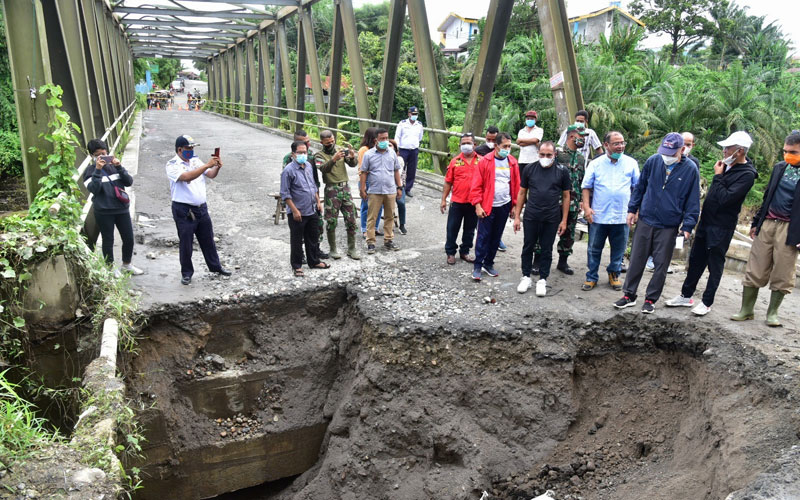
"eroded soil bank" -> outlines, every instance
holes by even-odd
[[[540,315],[511,332],[473,331],[467,328],[413,330],[385,321],[344,287],[228,304],[163,307],[152,316],[138,355],[127,365],[129,396],[138,399],[148,437],[142,466],[147,478],[138,498],[208,498],[249,487],[247,498],[314,499],[479,499],[485,490],[491,498],[529,499],[550,488],[558,498],[671,499],[717,499],[748,486],[765,470],[778,470],[798,438],[797,390],[790,374],[757,352],[726,341],[723,333],[668,320],[649,321],[638,315],[620,315],[600,324]]]

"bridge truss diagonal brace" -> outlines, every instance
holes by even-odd
[[[392,0],[390,6],[387,39],[384,55],[384,59],[378,115],[378,121],[391,121],[394,103],[403,31],[405,23],[405,14],[407,6],[407,0]]]
[[[341,90],[343,60],[344,40],[344,34],[340,9],[340,5],[335,3],[333,12],[331,57],[330,66],[329,96],[328,113],[334,115],[339,113]],[[338,118],[334,116],[328,116],[328,127],[333,129],[338,128]]]
[[[302,32],[306,58],[311,78],[312,93],[314,98],[315,111],[318,113],[325,113],[324,95],[316,45],[310,7],[305,7],[298,10],[298,17],[299,25],[302,25]],[[316,115],[319,124],[323,123],[322,115]],[[302,84],[305,90],[305,77]]]
[[[408,8],[417,61],[420,73],[420,79],[425,107],[426,119],[429,127],[441,130],[446,129],[439,85],[438,76],[433,53],[432,43],[430,39],[428,22],[424,0],[408,0]],[[432,149],[439,151],[447,151],[447,138],[444,134],[430,133],[430,142]],[[432,155],[433,168],[445,174],[447,164],[441,161],[437,155]]]
[[[273,90],[273,82],[272,71],[270,61],[268,40],[269,36],[267,32],[262,30],[258,34],[258,61],[257,65],[258,79],[257,103],[259,106],[256,111],[257,115],[257,121],[260,125],[264,123],[264,105],[270,106],[274,106],[272,88]]]
[[[356,113],[359,118],[371,118],[367,94],[367,90],[360,48],[358,41],[358,36],[352,0],[336,0],[337,7],[340,13],[344,35],[345,43],[356,104]],[[366,122],[358,122],[362,135],[370,125]]]
[[[277,41],[279,49],[281,70],[285,93],[287,108],[292,108],[296,103],[290,64],[285,22],[279,22],[277,25]],[[293,111],[289,113],[290,120],[296,121],[300,121],[297,113]]]

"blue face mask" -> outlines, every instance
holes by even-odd
[[[411,122],[415,122],[417,120],[418,116],[419,115],[413,114],[411,115],[410,116],[410,120]]]
[[[534,119],[527,119],[525,123],[526,123],[526,126],[530,127],[534,127],[536,123],[536,120]]]
[[[387,140],[383,140],[385,141],[379,141],[377,144],[377,148],[381,150],[385,150],[387,149],[389,145],[389,141]]]
[[[193,151],[194,150],[183,150],[181,153],[181,157],[185,160],[189,160],[194,156]]]
[[[612,153],[610,156],[611,158],[615,160],[619,160],[621,158],[622,154],[623,153]]]
[[[505,159],[510,154],[510,150],[504,149],[500,149],[497,155],[502,159]]]
[[[302,165],[306,163],[307,161],[307,154],[297,154],[296,157],[296,161],[297,163]]]

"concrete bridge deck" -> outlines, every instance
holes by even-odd
[[[244,296],[265,296],[338,283],[356,285],[364,300],[373,300],[382,319],[402,324],[445,325],[505,330],[514,319],[523,325],[532,314],[566,312],[580,319],[601,321],[618,314],[611,305],[620,295],[608,287],[601,268],[601,284],[591,292],[580,291],[586,268],[586,241],[577,242],[571,264],[577,273],[569,277],[553,269],[546,298],[537,298],[532,291],[522,295],[517,294],[522,233],[514,234],[509,223],[504,238],[510,250],[498,254],[497,267],[501,276],[474,283],[469,279],[471,265],[461,262],[448,267],[443,250],[446,216],[439,213],[440,193],[422,186],[415,188],[415,197],[408,199],[408,235],[396,235],[399,252],[383,252],[379,241],[376,255],[366,256],[364,240],[358,238],[363,260],[329,260],[332,269],[308,271],[305,278],[293,278],[289,262],[289,233],[286,221],[273,225],[275,201],[269,194],[278,191],[282,157],[289,151],[290,140],[247,124],[198,111],[144,111],[136,190],[137,242],[134,262],[147,271],[145,275],[132,278],[133,287],[141,293],[144,309],[203,300],[235,301]],[[181,286],[177,244],[178,240],[170,209],[169,185],[163,166],[173,156],[175,137],[187,133],[202,145],[195,150],[203,160],[218,146],[225,165],[217,178],[209,183],[208,203],[223,264],[234,272],[230,278],[220,278],[207,272],[200,251],[194,252],[195,276],[190,286]],[[678,293],[685,275],[681,263],[673,263],[677,273],[669,275],[663,296],[652,318],[671,318],[686,322],[687,328],[700,324],[720,326],[739,339],[775,357],[777,362],[797,366],[800,359],[800,339],[797,334],[799,303],[795,295],[787,298],[781,311],[785,328],[769,329],[763,323],[769,293],[762,291],[757,306],[757,320],[738,324],[727,319],[739,307],[742,274],[726,270],[711,314],[699,319],[684,308],[668,309],[663,302]],[[339,245],[345,245],[344,225],[337,229]],[[356,172],[351,173],[351,190],[357,195]],[[496,298],[496,305],[483,303],[485,296]],[[609,258],[605,254],[601,266],[605,266]]]

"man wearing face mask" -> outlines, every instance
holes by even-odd
[[[342,213],[346,229],[348,245],[347,255],[354,260],[360,260],[356,247],[356,234],[355,207],[352,201],[349,184],[349,179],[346,166],[357,167],[357,158],[355,152],[351,149],[345,150],[337,148],[335,138],[330,130],[323,130],[320,134],[320,139],[324,149],[314,155],[314,160],[319,166],[325,184],[324,195],[324,220],[327,227],[327,237],[330,249],[329,256],[334,259],[340,259],[336,244],[336,229],[339,212]]]
[[[667,301],[666,305],[672,307],[693,307],[692,312],[701,316],[707,314],[710,310],[724,270],[725,257],[736,227],[741,207],[757,176],[756,170],[746,153],[752,144],[752,139],[746,132],[740,131],[734,133],[727,139],[718,143],[723,149],[724,160],[716,162],[714,166],[714,176],[704,202],[690,253],[688,270],[680,295]],[[695,305],[695,301],[691,298],[706,267],[709,271],[708,282],[701,301]]]
[[[540,279],[536,283],[536,295],[541,297],[546,295],[546,281],[549,275],[552,258],[552,249],[556,234],[562,235],[566,232],[570,201],[571,180],[567,168],[555,162],[555,146],[550,140],[541,144],[539,151],[539,160],[526,168],[522,177],[514,213],[514,232],[519,231],[521,225],[520,214],[525,204],[524,227],[524,244],[521,256],[522,277],[517,289],[518,293],[524,293],[530,288],[532,281],[531,277],[534,249],[535,245],[540,245],[539,270]]]
[[[473,267],[472,279],[480,282],[482,269],[490,276],[495,277],[499,274],[493,266],[497,251],[500,243],[507,219],[512,218],[512,206],[517,197],[520,183],[519,167],[517,161],[511,154],[511,138],[509,134],[502,132],[497,135],[495,152],[480,159],[473,175],[470,199],[479,220],[475,260]]]
[[[419,112],[417,106],[412,106],[408,108],[408,118],[399,122],[395,132],[394,139],[397,143],[407,171],[405,189],[405,196],[410,198],[413,197],[411,191],[413,187],[415,179],[418,160],[419,147],[423,137],[423,124],[418,120]]]
[[[586,279],[582,286],[582,290],[587,291],[594,289],[599,278],[598,273],[602,252],[607,238],[610,245],[610,262],[607,268],[610,286],[617,291],[622,289],[620,278],[623,257],[627,246],[629,230],[626,221],[627,209],[633,187],[638,183],[640,177],[638,165],[635,159],[624,154],[626,143],[622,134],[616,131],[610,131],[604,138],[605,154],[593,160],[587,167],[582,185],[583,210],[589,226],[589,238],[587,252],[587,268]]]
[[[181,266],[182,284],[190,285],[194,270],[192,263],[193,240],[196,236],[209,271],[228,277],[232,273],[221,266],[214,240],[213,225],[207,210],[206,197],[206,179],[216,179],[222,165],[220,158],[214,156],[205,164],[194,155],[194,147],[198,145],[188,134],[178,137],[175,144],[176,156],[167,162],[166,171],[170,184],[173,218],[176,224],[179,238],[179,253]]]
[[[366,152],[362,159],[360,179],[360,193],[362,200],[368,197],[367,244],[367,252],[371,254],[375,253],[376,232],[376,223],[380,206],[384,208],[384,249],[396,251],[400,249],[393,241],[394,209],[397,196],[402,196],[403,192],[402,183],[400,174],[401,166],[395,153],[389,142],[387,129],[377,129],[377,146]],[[367,189],[367,180],[370,185]]]
[[[589,113],[585,110],[579,110],[575,116],[575,122],[570,127],[574,126],[585,133],[583,145],[580,146],[581,153],[586,160],[603,154],[602,145],[599,138],[594,130],[590,128],[588,124],[589,120]],[[562,134],[558,141],[558,145],[563,148],[567,144],[568,128]]]
[[[543,129],[535,125],[539,114],[534,110],[530,110],[525,113],[525,126],[519,131],[517,139],[517,144],[520,148],[519,158],[520,174],[524,176],[524,171],[527,165],[538,161],[538,147],[543,137]]]
[[[783,160],[773,167],[761,207],[753,219],[750,234],[753,241],[745,273],[741,310],[730,319],[741,321],[754,319],[754,307],[759,288],[770,285],[771,294],[766,319],[766,325],[775,327],[782,326],[777,313],[785,295],[791,292],[795,284],[795,268],[800,240],[800,181],[800,133],[794,132],[786,138],[783,150]]]
[[[499,129],[495,126],[489,126],[486,131],[485,136],[486,142],[475,148],[475,152],[480,156],[485,156],[490,153],[494,152],[495,148],[495,143],[497,134],[499,133]]]
[[[638,286],[643,275],[648,257],[652,253],[655,266],[653,276],[648,284],[642,313],[649,314],[654,312],[656,303],[662,292],[671,258],[679,235],[687,241],[697,222],[699,213],[699,172],[694,163],[683,155],[683,138],[679,133],[671,132],[665,136],[657,152],[646,161],[628,206],[627,222],[629,227],[637,224],[631,251],[630,263],[623,288],[624,296],[613,304],[618,309],[635,306]]]
[[[474,150],[474,137],[472,133],[463,134],[460,140],[461,153],[451,160],[446,173],[440,208],[442,214],[448,211],[447,198],[452,191],[447,221],[447,231],[445,249],[448,264],[453,266],[456,262],[455,253],[459,249],[460,260],[473,264],[474,260],[469,254],[473,244],[474,234],[478,220],[474,208],[470,202],[470,193],[474,171],[480,158]],[[462,240],[460,250],[456,243],[459,231],[463,223]]]
[[[698,158],[691,154],[691,152],[695,145],[695,136],[689,131],[681,133],[684,140],[684,155],[694,162],[698,169],[700,168],[700,162]]]

